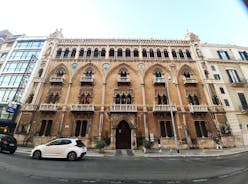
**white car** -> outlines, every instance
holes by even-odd
[[[83,158],[85,155],[87,151],[87,149],[86,147],[81,140],[68,138],[59,138],[57,139],[52,141],[46,144],[39,145],[35,147],[32,151],[30,156],[34,159],[49,158],[66,158],[71,161]]]

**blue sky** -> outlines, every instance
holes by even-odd
[[[10,0],[1,2],[0,20],[0,30],[7,29],[16,34],[36,35],[47,36],[57,28],[62,28],[65,38],[143,38],[166,39],[183,39],[187,31],[193,32],[200,36],[202,42],[214,43],[233,44],[244,46],[248,46],[248,14],[247,10],[239,0],[69,0],[35,0]],[[10,9],[13,10],[11,15]]]

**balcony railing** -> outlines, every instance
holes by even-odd
[[[137,112],[137,106],[133,104],[113,104],[115,105],[111,105],[110,108],[110,112]]]
[[[215,106],[210,106],[209,109],[213,112],[225,112],[225,110],[223,106],[221,105],[213,105]]]
[[[94,80],[92,76],[83,76],[81,77],[80,78],[80,83],[83,84],[93,84]]]
[[[242,79],[239,81],[229,81],[231,82],[231,86],[236,87],[240,87],[245,85],[248,84],[248,81],[246,79]]]
[[[172,112],[170,111],[175,112],[177,111],[177,109],[175,105],[154,105],[153,108],[153,112]]]
[[[37,107],[37,105],[25,104],[26,105],[22,105],[21,110],[22,111],[33,111],[37,110],[38,105]]]
[[[48,111],[52,112],[57,111],[57,105],[55,104],[41,104],[39,108],[39,111]]]
[[[241,113],[246,114],[248,114],[248,107],[240,106],[239,107],[239,108],[241,112]]]
[[[50,83],[54,83],[63,84],[64,82],[64,77],[56,77],[54,76],[50,78]]]
[[[195,77],[191,76],[192,77],[185,77],[183,78],[184,82],[184,86],[185,85],[193,84],[194,85],[198,83],[198,82]]]
[[[71,111],[74,112],[94,112],[94,105],[92,104],[72,104],[71,107]]]
[[[154,82],[152,83],[157,84],[163,84],[164,85],[166,80],[165,79],[164,77],[154,77]]]
[[[127,75],[126,77],[118,77],[117,81],[119,85],[120,84],[130,84],[130,79]]]
[[[189,109],[191,113],[206,113],[210,110],[208,110],[208,106],[206,105],[189,105]]]

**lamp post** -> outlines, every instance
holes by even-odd
[[[169,86],[168,81],[166,76],[165,81],[165,86],[168,97],[168,104],[170,104],[170,114],[173,128],[173,132],[176,146],[177,153],[179,153],[179,147],[178,143],[176,130],[175,125],[173,113],[171,104],[169,103],[171,103],[169,89],[168,90]]]

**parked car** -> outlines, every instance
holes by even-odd
[[[16,140],[13,136],[4,134],[0,134],[0,152],[5,151],[9,151],[10,154],[12,154],[16,151],[17,147],[17,142]]]
[[[86,155],[87,149],[86,147],[81,140],[68,138],[61,138],[54,140],[45,144],[39,145],[34,148],[31,152],[31,156],[33,159],[50,158],[66,158],[71,161],[79,159],[81,159]]]

